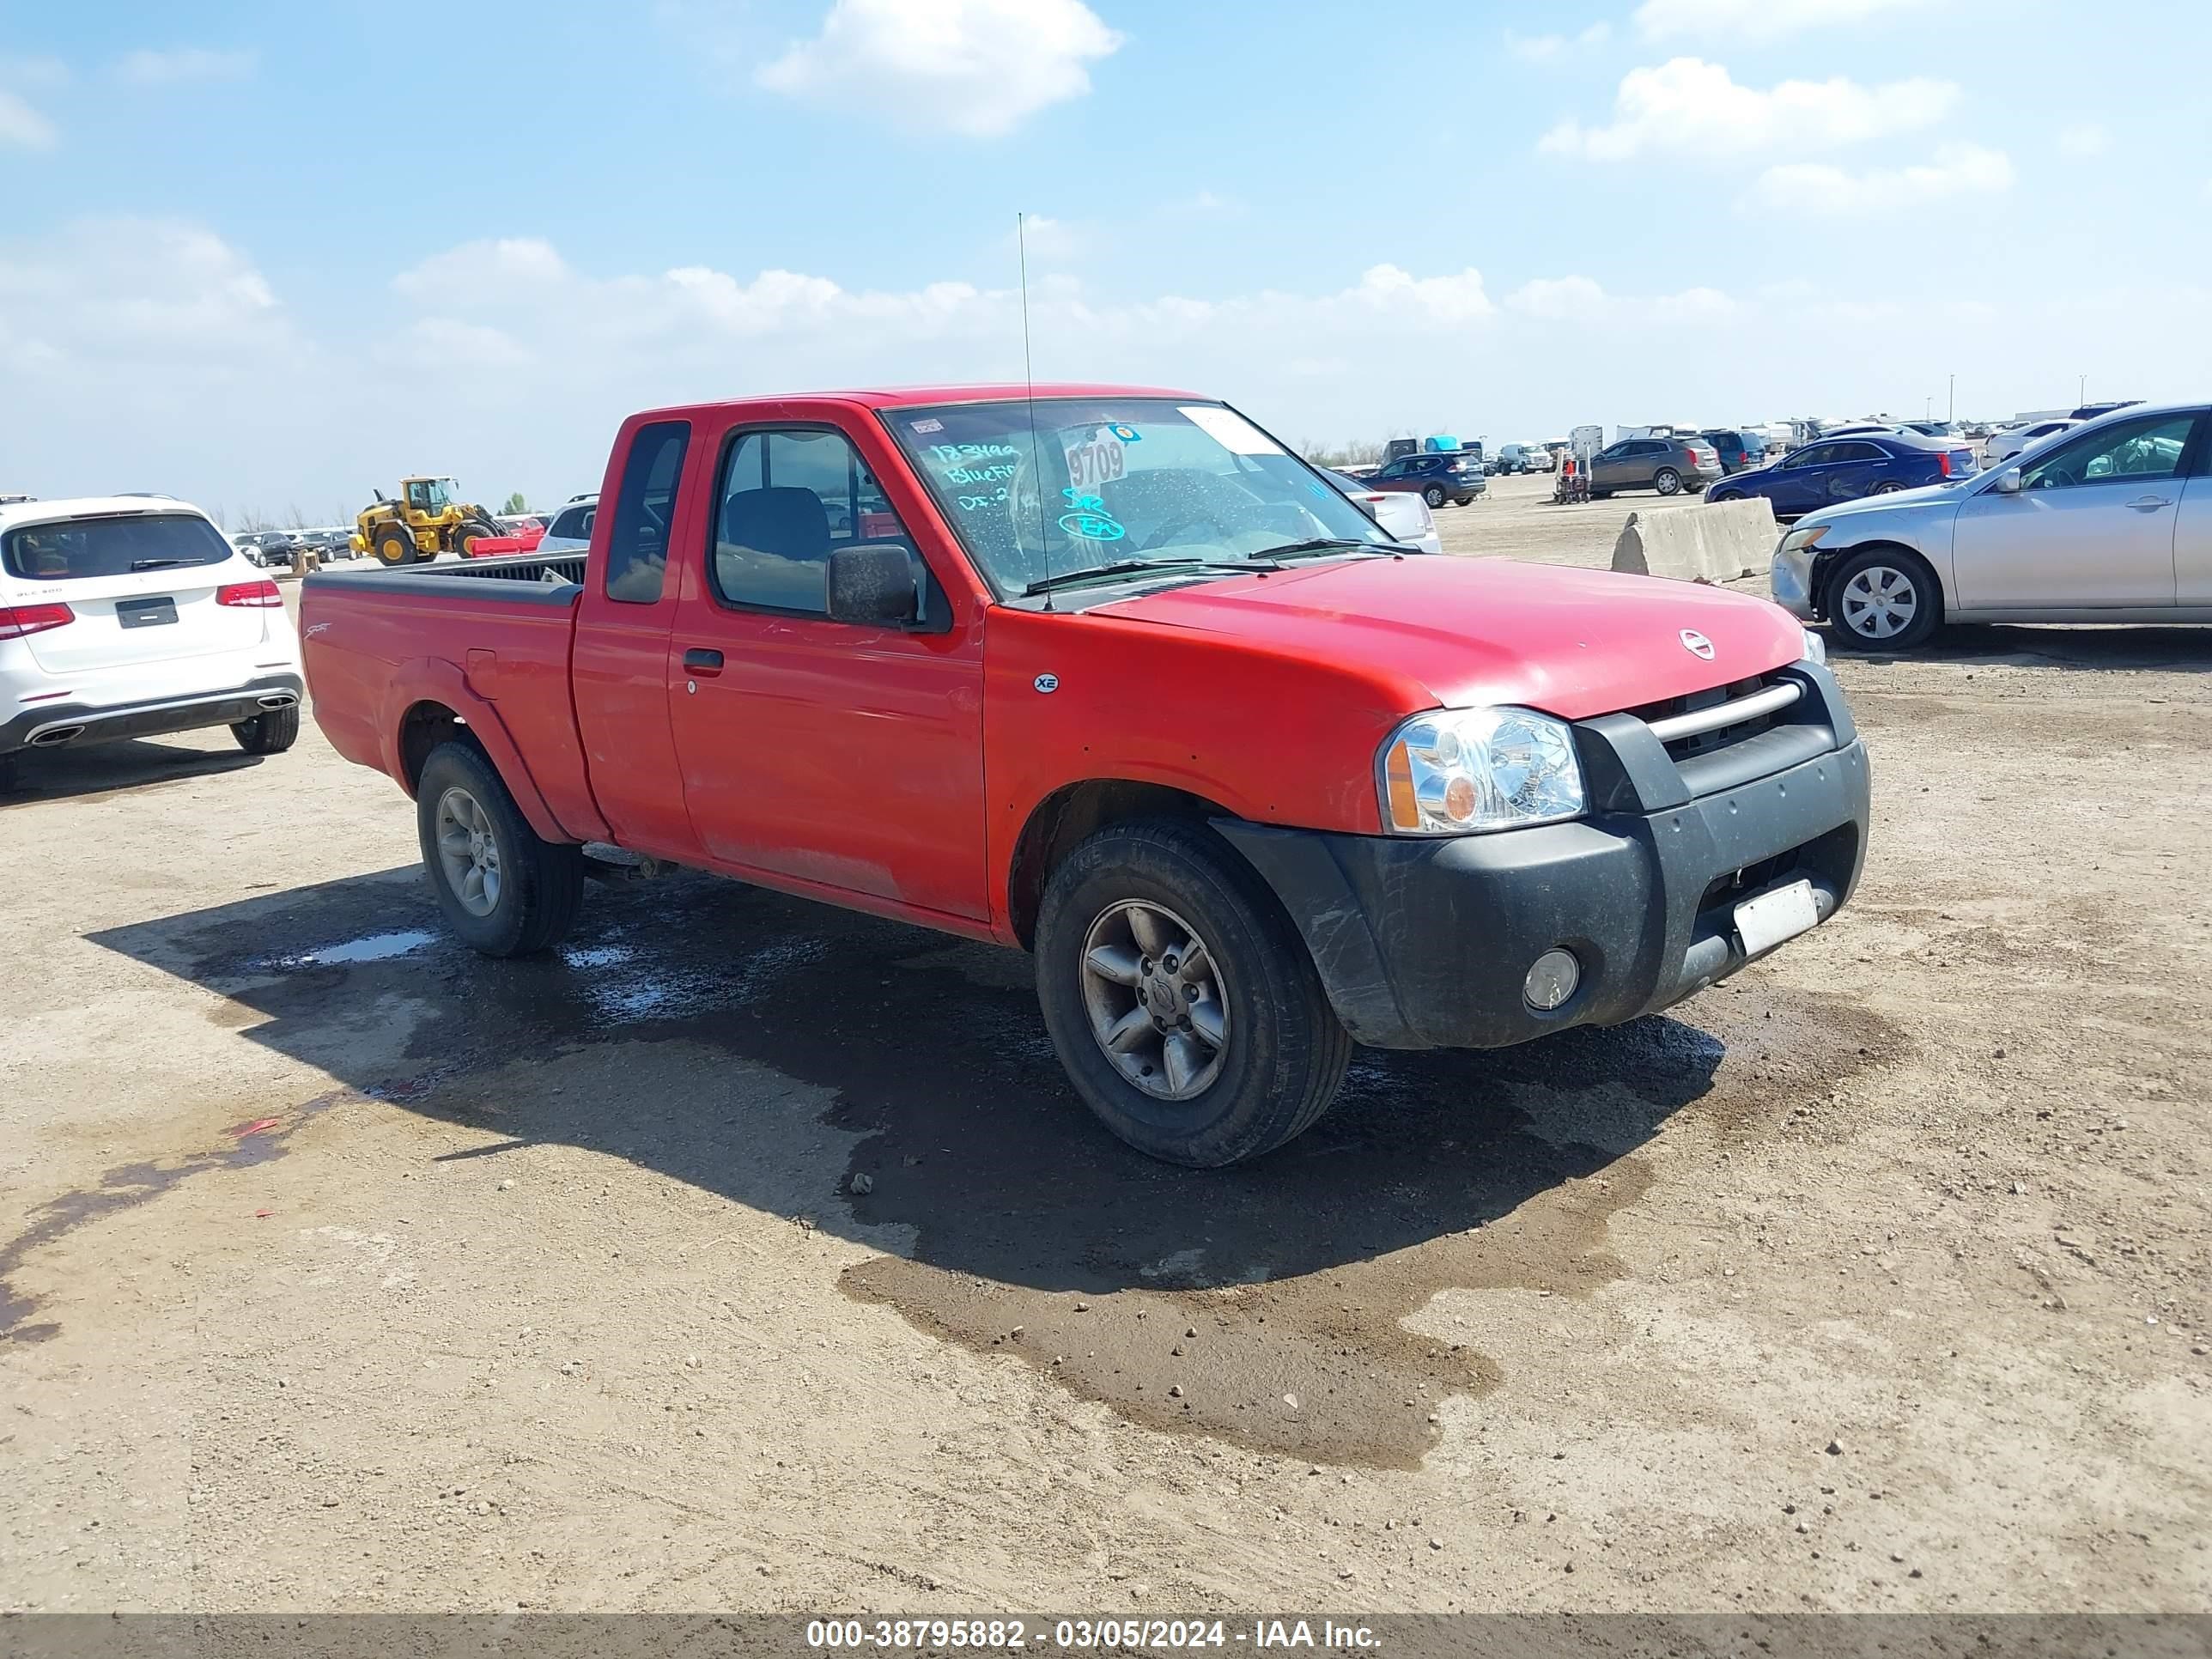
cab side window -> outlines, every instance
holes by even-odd
[[[675,498],[691,430],[687,422],[660,422],[641,427],[632,443],[617,501],[608,542],[606,592],[609,599],[629,604],[656,604],[662,595]]]
[[[709,570],[715,592],[727,605],[815,616],[827,615],[827,561],[835,549],[862,543],[896,543],[913,551],[913,542],[877,480],[844,434],[825,428],[754,428],[737,434],[726,450],[719,488]]]

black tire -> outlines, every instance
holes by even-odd
[[[1066,1071],[1079,1095],[1108,1128],[1133,1148],[1166,1162],[1199,1168],[1220,1167],[1257,1157],[1292,1139],[1317,1121],[1334,1098],[1351,1058],[1352,1041],[1334,1012],[1302,940],[1279,902],[1247,863],[1211,831],[1177,821],[1151,821],[1109,826],[1082,843],[1054,871],[1043,898],[1036,937],[1037,988],[1045,1022]],[[1162,906],[1183,920],[1205,944],[1216,971],[1228,1031],[1216,1076],[1199,1093],[1176,1102],[1148,1095],[1108,1060],[1085,999],[1085,952],[1094,922],[1131,899]]]
[[[1423,491],[1423,497],[1427,505],[1433,510],[1440,507],[1445,503],[1446,495],[1442,487],[1431,484]]]
[[[1659,469],[1654,477],[1652,488],[1662,496],[1670,496],[1681,492],[1682,480],[1680,471],[1671,467]]]
[[[1881,495],[1902,492],[1906,486],[1894,481],[1888,481],[1875,485],[1869,494],[1875,495]]]
[[[429,881],[448,924],[465,945],[487,956],[506,957],[543,952],[566,937],[576,921],[583,893],[585,860],[580,846],[541,841],[522,816],[501,778],[483,752],[471,744],[447,742],[431,751],[416,782],[418,836]],[[495,900],[486,912],[472,911],[449,876],[439,848],[438,830],[441,805],[457,790],[480,808],[495,848],[501,881]]]
[[[384,566],[395,568],[414,562],[416,556],[416,546],[410,534],[398,526],[386,526],[377,531],[372,543],[372,552]]]
[[[1942,624],[1942,595],[1933,570],[1918,556],[1899,547],[1874,547],[1854,553],[1838,565],[1826,583],[1825,608],[1832,632],[1856,648],[1870,652],[1892,653],[1913,649],[1925,643]],[[1854,587],[1863,576],[1867,599],[1887,595],[1887,617],[1895,618],[1900,590],[1910,598],[1910,620],[1887,635],[1878,631],[1884,612],[1873,605],[1858,604]]]
[[[270,711],[229,727],[240,748],[249,754],[267,756],[281,753],[294,746],[300,729],[300,710],[297,703],[289,708]]]

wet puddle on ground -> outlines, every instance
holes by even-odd
[[[334,963],[328,939],[376,950],[434,927],[422,886],[380,878],[311,889],[100,938],[246,1004],[264,1018],[242,1036],[328,1069],[362,1094],[513,1139],[587,1147],[768,1213],[789,1213],[793,1174],[821,1158],[814,1119],[761,1111],[757,1066],[834,1098],[822,1122],[855,1139],[843,1179],[811,1202],[811,1223],[880,1250],[887,1227],[906,1230],[908,1254],[876,1255],[844,1271],[841,1289],[976,1352],[1014,1357],[1069,1391],[1145,1425],[1332,1463],[1411,1467],[1436,1440],[1443,1402],[1495,1387],[1499,1374],[1473,1325],[1439,1341],[1402,1323],[1446,1289],[1590,1293],[1625,1271],[1608,1249],[1607,1223],[1651,1185],[1642,1149],[1686,1109],[1723,1141],[1770,1134],[1851,1073],[1902,1054],[1902,1039],[1850,1000],[1755,982],[1613,1030],[1579,1030],[1497,1054],[1359,1054],[1338,1106],[1307,1136],[1251,1166],[1200,1173],[1155,1164],[1115,1142],[1073,1097],[1042,1031],[1024,957],[707,878],[683,878],[595,891],[570,945],[536,962],[484,963],[447,939]],[[347,1073],[346,1050],[331,1039],[334,1012],[390,994],[414,997],[408,1086]],[[57,1202],[0,1254],[0,1273],[77,1222],[153,1196],[177,1175],[121,1171],[93,1194]],[[630,1043],[617,1066],[563,1066],[565,1050]],[[657,1060],[663,1042],[696,1058],[673,1077]],[[224,1165],[230,1148],[180,1170]]]

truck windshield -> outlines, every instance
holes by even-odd
[[[1114,398],[1036,401],[1018,400],[885,410],[888,425],[974,560],[1003,597],[1083,569],[1146,562],[1189,570],[1194,564],[1253,561],[1280,550],[1323,543],[1385,548],[1392,538],[1315,471],[1233,410],[1218,404]]]

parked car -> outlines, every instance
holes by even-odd
[[[2198,404],[2150,408],[2138,404],[2076,427],[2011,463],[1958,483],[1831,508],[1801,520],[1780,543],[1770,575],[1774,598],[1802,619],[1823,619],[1863,648],[1899,651],[1922,645],[1946,622],[2212,622],[2212,407]]]
[[[1663,495],[1701,490],[1724,476],[1719,455],[1702,436],[1625,439],[1596,453],[1590,469],[1591,498],[1601,500],[1623,490],[1650,489]]]
[[[588,548],[596,519],[597,495],[587,495],[574,498],[554,515],[532,550],[543,554],[578,552]]]
[[[1788,453],[1772,464],[1736,475],[1706,492],[1709,502],[1765,496],[1778,519],[1788,520],[1861,496],[1886,495],[1972,476],[1978,470],[1970,445],[1893,432],[1874,435],[1820,440]]]
[[[2089,404],[2075,408],[2070,413],[2070,418],[2076,421],[2087,421],[2122,409],[2140,406],[2142,399],[2123,399]]]
[[[1950,421],[1924,420],[1901,423],[1899,429],[1928,437],[1941,438],[1951,438],[1963,435],[1957,423]]]
[[[242,749],[263,756],[289,749],[297,735],[302,683],[298,641],[276,586],[197,508],[166,499],[96,497],[0,507],[0,786],[12,781],[24,753],[228,725]]]
[[[1372,489],[1366,481],[1323,468],[1322,473],[1349,499],[1366,511],[1395,540],[1433,554],[1442,554],[1442,544],[1431,508],[1420,495],[1404,491],[1388,491]]]
[[[1823,427],[1820,435],[1829,438],[1847,436],[1889,434],[1901,429],[1895,422],[1867,421],[1847,422]]]
[[[2070,429],[2081,422],[2069,417],[2043,420],[2002,429],[1990,435],[1984,446],[1984,465],[1996,466],[2053,436]]]
[[[1707,429],[1700,434],[1715,451],[1725,474],[1734,474],[1762,464],[1766,449],[1763,438],[1755,434],[1736,429]]]
[[[1468,451],[1438,454],[1418,453],[1398,457],[1367,477],[1365,483],[1371,489],[1408,492],[1420,496],[1433,511],[1449,501],[1459,506],[1469,505],[1487,489],[1481,459]]]
[[[618,492],[577,581],[517,579],[528,560],[309,577],[302,598],[318,722],[342,757],[385,771],[413,796],[432,890],[453,932],[490,956],[544,951],[574,923],[592,842],[1033,952],[1044,1027],[1077,1093],[1112,1132],[1154,1157],[1207,1167],[1257,1156],[1302,1133],[1328,1107],[1358,1042],[1395,1048],[1493,1047],[1669,1006],[1832,916],[1856,882],[1869,821],[1865,750],[1805,629],[1763,599],[1685,583],[1505,561],[1407,556],[1332,484],[1230,406],[1194,395],[1046,385],[1019,397],[973,386],[757,398],[654,410],[624,422],[609,467]],[[890,533],[832,535],[831,506],[859,526],[863,479],[881,481]],[[496,663],[495,687],[460,664]]]
[[[1516,475],[1550,470],[1552,459],[1549,451],[1540,445],[1532,444],[1508,443],[1499,446],[1493,470],[1499,474]]]

